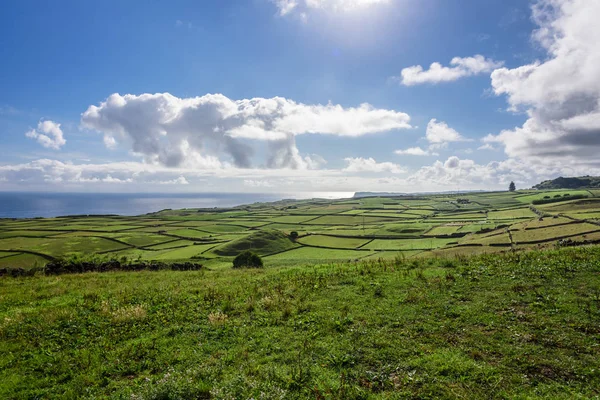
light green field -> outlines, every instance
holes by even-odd
[[[494,229],[496,226],[496,224],[484,223],[476,223],[474,224],[467,224],[462,226],[458,231],[460,233],[474,233],[487,229]]]
[[[600,219],[600,198],[591,197],[594,192],[576,191],[536,191],[502,192],[361,198],[337,200],[288,200],[271,203],[259,203],[227,209],[200,209],[168,210],[137,217],[66,217],[42,219],[0,220],[0,250],[16,253],[3,259],[2,266],[12,259],[14,265],[42,264],[51,259],[71,255],[113,257],[140,257],[145,260],[188,260],[192,257],[203,257],[212,268],[230,265],[231,260],[243,250],[252,250],[265,257],[266,265],[296,265],[308,261],[313,263],[370,257],[391,257],[396,252],[407,254],[414,250],[421,257],[449,254],[465,254],[497,251],[494,246],[510,246],[511,242],[506,230],[510,229],[514,248],[528,248],[523,243],[531,243],[531,247],[555,245],[560,237],[576,237],[600,229],[599,225],[576,223],[585,220]],[[534,206],[546,215],[542,219],[528,207],[533,200],[565,193],[573,195],[588,194],[589,198]],[[301,238],[293,240],[291,232],[297,232]]]
[[[583,199],[571,201],[556,203],[547,204],[539,207],[542,209],[551,213],[568,212],[595,211],[600,211],[600,199],[596,198],[592,199]]]
[[[166,252],[162,253],[156,257],[153,257],[153,259],[160,260],[179,260],[188,259],[194,257],[201,256],[201,253],[215,246],[212,244],[206,244],[204,245],[194,245],[186,247],[176,249]]]
[[[194,229],[176,229],[172,230],[167,230],[168,234],[173,235],[179,236],[187,238],[203,238],[207,237],[211,235],[211,233],[206,232]],[[199,228],[197,229],[201,229],[203,228]]]
[[[425,233],[429,236],[445,235],[449,235],[458,232],[462,227],[462,225],[443,225],[441,226],[437,226],[430,230]]]
[[[506,210],[492,211],[488,213],[488,219],[492,220],[505,219],[534,218],[538,216],[527,207],[523,208]]]
[[[502,232],[495,232],[494,234],[485,236],[481,235],[471,235],[458,242],[462,245],[483,245],[481,246],[505,245],[507,246],[511,244],[511,241],[508,233]]]
[[[600,212],[582,212],[580,213],[564,213],[564,215],[574,218],[579,219],[588,219],[595,220],[600,219]]]
[[[544,228],[529,230],[522,230],[511,232],[514,242],[518,243],[531,241],[546,240],[557,237],[565,237],[589,232],[600,231],[600,226],[587,223],[581,223],[577,224],[572,224],[553,227],[552,226]]]
[[[516,199],[524,203],[530,203],[535,200],[539,200],[543,199],[547,196],[553,198],[558,195],[564,197],[565,194],[568,194],[572,196],[579,195],[589,196],[591,194],[586,190],[554,190],[552,191],[547,191],[537,192],[537,191],[532,194],[528,194],[523,196],[517,196]]]
[[[421,239],[399,239],[395,240],[377,239],[364,246],[364,248],[375,250],[414,250],[433,249],[446,246],[449,243],[456,243],[458,239],[452,239],[425,238]]]
[[[361,246],[365,244],[370,241],[368,239],[354,238],[343,238],[326,236],[318,235],[313,235],[305,237],[298,240],[298,242],[305,245],[335,248],[343,248],[354,249]]]
[[[318,248],[303,247],[284,252],[271,256],[265,258],[265,262],[269,262],[271,260],[299,260],[303,263],[317,263],[317,264],[334,260],[345,260],[345,261],[357,259],[374,254],[374,252],[368,251],[346,250],[326,249]]]

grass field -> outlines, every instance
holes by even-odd
[[[588,399],[600,397],[600,247],[582,247],[574,249],[443,259],[417,255],[386,262],[375,258],[377,253],[363,252],[373,260],[313,266],[305,260],[302,266],[271,267],[260,270],[233,270],[229,268],[185,272],[165,271],[0,278],[0,399],[398,399]],[[324,250],[301,247],[266,259],[296,252],[325,259],[337,254],[340,259],[359,251]]]
[[[145,259],[181,261],[200,256],[205,266],[219,268],[226,265],[242,250],[252,250],[264,256],[282,252],[286,265],[300,264],[310,259],[317,263],[325,250],[328,260],[345,259],[344,250],[366,249],[374,253],[373,258],[394,259],[396,250],[409,257],[418,254],[408,250],[434,250],[418,253],[419,257],[431,254],[466,254],[496,251],[495,246],[511,244],[520,249],[528,243],[534,247],[555,245],[559,239],[569,235],[574,237],[600,230],[600,226],[592,224],[569,224],[600,219],[600,198],[592,197],[594,191],[584,191],[589,198],[535,206],[530,202],[549,196],[577,195],[581,191],[528,191],[444,195],[379,197],[337,200],[288,200],[271,203],[259,203],[227,209],[200,209],[168,210],[136,217],[101,216],[16,220],[0,220],[0,268],[28,268],[27,260],[31,260],[33,266],[39,266],[57,257],[76,255],[112,257],[135,256]],[[510,231],[513,238],[507,235],[490,236],[488,231],[499,227]],[[294,241],[288,237],[293,230],[301,236]],[[366,255],[349,253],[347,259],[361,258]],[[266,258],[278,265],[282,265],[282,258]],[[457,242],[467,246],[459,251],[455,247]],[[329,253],[327,249],[343,251]]]

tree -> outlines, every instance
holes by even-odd
[[[263,262],[260,256],[250,251],[245,251],[236,256],[233,262],[233,268],[263,268]]]
[[[289,235],[292,240],[296,240],[297,239],[299,235],[298,232],[294,231],[290,232],[290,235]]]
[[[515,183],[512,181],[511,181],[509,186],[509,190],[510,192],[514,192],[516,189]]]

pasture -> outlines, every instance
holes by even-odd
[[[226,266],[240,251],[253,250],[265,258],[266,266],[314,264],[365,259],[392,259],[400,254],[404,257],[419,258],[439,254],[463,254],[486,253],[557,245],[557,241],[570,239],[583,244],[593,242],[600,232],[600,197],[598,192],[581,190],[533,191],[527,190],[514,192],[473,193],[449,195],[375,197],[331,200],[288,200],[270,203],[258,203],[226,209],[200,209],[166,210],[136,217],[104,216],[63,217],[42,219],[0,220],[0,268],[23,268],[40,267],[52,259],[69,256],[112,258],[132,257],[143,260],[180,261],[193,259],[209,267]],[[550,198],[558,201],[534,206],[533,201]],[[569,196],[589,196],[570,200]],[[296,232],[299,236],[291,237],[290,232]]]
[[[600,248],[587,246],[539,252],[482,255],[459,259],[411,258],[416,253],[389,253],[393,260],[382,260],[383,252],[300,247],[265,258],[268,265],[276,260],[287,262],[291,253],[302,266],[287,265],[254,270],[216,268],[193,271],[155,271],[71,274],[0,279],[0,399],[307,399],[591,399],[600,396],[599,306]],[[460,254],[466,247],[441,248],[431,255]],[[357,252],[367,257],[355,263],[341,262]],[[339,261],[325,265],[309,266],[326,259]]]

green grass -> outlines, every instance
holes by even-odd
[[[364,248],[376,250],[396,250],[431,249],[444,246],[450,243],[458,241],[455,239],[447,239],[426,238],[422,239],[399,239],[395,240],[377,239],[364,246]]]
[[[600,219],[600,212],[582,212],[578,213],[564,213],[564,215],[570,216],[570,217],[578,219]]]
[[[94,237],[86,237],[80,238],[76,237],[70,238],[25,238],[20,237],[16,238],[11,238],[0,240],[0,250],[29,250],[38,252],[52,256],[60,256],[66,254],[74,254],[72,253],[86,254],[116,250],[126,248],[127,246],[104,238]]]
[[[399,219],[394,217],[378,217],[345,215],[325,215],[311,220],[306,222],[306,224],[333,225],[356,225],[369,224],[385,221],[393,221]]]
[[[166,236],[149,234],[139,233],[129,233],[125,234],[121,234],[112,236],[119,240],[132,245],[140,247],[145,246],[150,246],[158,244],[172,240],[172,238]]]
[[[151,246],[148,246],[147,249],[157,250],[170,249],[176,247],[186,246],[190,246],[194,244],[194,242],[193,241],[185,240],[175,240],[172,238],[170,238],[170,241],[164,243]]]
[[[496,245],[510,245],[511,241],[509,235],[503,231],[499,233],[495,232],[491,235],[484,235],[480,234],[470,235],[458,242],[462,245],[481,245],[485,246]]]
[[[210,233],[201,231],[193,229],[174,229],[172,230],[168,230],[167,233],[173,235],[175,235],[188,238],[203,238],[213,235]],[[201,229],[203,228],[199,228],[197,229]]]
[[[354,238],[343,238],[326,236],[316,235],[312,235],[310,236],[304,237],[298,240],[299,243],[308,245],[325,247],[338,248],[344,248],[353,249],[361,246],[365,244],[369,241],[368,239]]]
[[[551,204],[540,206],[540,208],[546,211],[551,212],[565,212],[588,211],[600,211],[600,199],[594,198],[592,199],[585,199],[559,203],[560,204]]]
[[[463,233],[468,232],[472,233],[479,232],[482,230],[487,229],[493,229],[496,227],[496,223],[478,223],[476,224],[470,224],[464,225],[456,232]]]
[[[375,233],[376,235],[389,236],[418,236],[425,233],[428,230],[433,227],[433,224],[426,224],[418,222],[416,223],[404,223],[400,224],[390,223],[386,224],[381,228],[376,230]]]
[[[227,264],[239,251],[256,247],[263,256],[290,248],[290,241],[281,237],[295,231],[301,235],[310,234],[314,236],[299,240],[310,245],[353,249],[366,243],[366,236],[381,239],[418,239],[423,241],[409,243],[442,249],[449,243],[443,237],[454,233],[468,234],[498,227],[508,227],[513,231],[525,231],[521,235],[531,238],[537,237],[531,228],[562,224],[569,220],[561,215],[582,219],[600,219],[600,198],[564,201],[537,207],[541,212],[561,217],[555,219],[546,217],[542,220],[527,206],[536,198],[568,192],[575,196],[580,191],[531,191],[472,193],[458,196],[450,194],[406,197],[402,196],[336,200],[291,200],[269,203],[259,203],[227,209],[199,209],[167,210],[149,215],[132,217],[103,216],[50,218],[46,219],[0,220],[0,250],[28,250],[56,257],[72,254],[89,255],[117,251],[121,254],[141,254],[145,260],[155,259],[172,245],[159,245],[174,239],[172,235],[189,240],[178,245],[210,241],[221,242],[217,248],[202,255],[216,259],[210,262]],[[461,250],[461,254],[485,252],[487,245],[497,244],[486,236],[468,236],[460,241],[484,246],[471,246]],[[562,230],[558,226],[543,238],[549,242],[560,237]],[[406,250],[403,244],[401,248],[392,247],[389,242],[374,242],[382,247],[376,250]],[[255,239],[278,232],[277,239],[254,243]],[[340,240],[322,238],[319,234],[349,236]],[[133,247],[150,247],[157,251],[131,251]],[[318,261],[320,256],[316,248],[311,250],[315,252],[309,259]],[[470,200],[468,204],[458,204],[458,198]],[[288,258],[285,265],[293,265],[293,259]],[[112,238],[130,245],[118,244]]]
[[[214,253],[223,256],[235,256],[246,250],[250,250],[260,255],[266,255],[290,249],[296,246],[286,235],[276,230],[264,230],[262,231],[257,231],[246,236],[232,241],[218,247],[214,250]]]
[[[0,252],[0,268],[5,268],[9,269],[18,268],[29,269],[33,268],[42,267],[48,262],[45,258],[38,256],[30,254],[14,253],[10,253]],[[10,257],[4,257],[9,254],[13,254]]]
[[[575,224],[572,224],[555,227],[550,226],[550,227],[531,230],[521,230],[512,232],[512,237],[515,242],[522,242],[542,240],[553,240],[557,237],[562,237],[579,234],[585,232],[600,231],[600,226],[586,223],[579,223]]]
[[[44,398],[173,399],[181,398],[348,399],[444,398],[449,399],[586,399],[600,396],[600,347],[598,342],[600,270],[600,248],[581,248],[556,251],[484,256],[466,259],[390,261],[316,267],[268,268],[258,271],[215,270],[211,271],[115,273],[0,279],[0,399]]]
[[[302,247],[284,252],[271,256],[265,258],[265,263],[268,267],[273,260],[290,260],[296,263],[309,264],[320,264],[335,261],[346,261],[353,260],[368,256],[373,253],[369,251],[345,250]]]
[[[194,245],[186,247],[171,250],[167,252],[163,252],[159,255],[151,258],[154,259],[163,261],[168,260],[183,260],[188,259],[194,257],[200,257],[203,255],[201,253],[215,246],[212,244],[206,244],[204,245]]]
[[[509,219],[513,218],[517,219],[522,218],[534,218],[538,216],[527,207],[523,208],[512,209],[506,210],[492,211],[488,213],[488,219],[494,220],[503,219]]]
[[[444,235],[449,235],[458,232],[462,227],[462,225],[443,225],[435,227],[425,233],[429,236]]]
[[[589,196],[591,194],[586,190],[552,190],[550,191],[534,192],[531,194],[516,197],[517,200],[526,203],[530,203],[535,200],[543,200],[547,196],[553,198],[559,195],[563,198],[566,193],[572,196],[579,195]],[[568,201],[568,197],[564,199]]]

